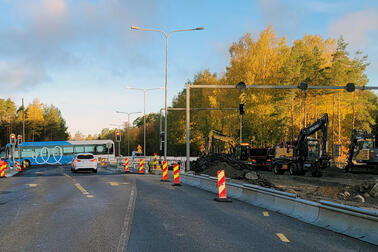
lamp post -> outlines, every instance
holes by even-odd
[[[155,29],[142,28],[137,26],[131,26],[131,29],[134,30],[147,31],[158,32],[162,33],[165,37],[166,41],[166,53],[165,72],[165,117],[164,136],[164,159],[166,162],[167,158],[167,109],[167,78],[168,58],[168,39],[170,35],[177,32],[194,31],[198,30],[202,30],[206,29],[204,27],[200,27],[189,29],[175,30],[168,33],[165,32],[161,30]]]
[[[144,122],[144,152],[144,156],[146,156],[146,95],[147,91],[163,89],[163,87],[157,88],[150,88],[144,89],[140,88],[126,87],[126,89],[135,90],[143,91],[144,95],[144,116],[143,114]]]
[[[130,156],[129,149],[129,137],[130,121],[130,115],[135,114],[142,113],[140,112],[126,112],[116,111],[116,113],[127,114],[128,116],[128,128],[127,132],[128,144],[128,150],[127,155]]]

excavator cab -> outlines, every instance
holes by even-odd
[[[241,143],[240,145],[238,144],[235,148],[235,158],[244,161],[248,160],[249,155],[249,151],[250,145],[249,143]]]
[[[312,163],[318,161],[320,157],[320,147],[319,140],[317,139],[312,138],[308,138],[306,142],[307,148],[307,160]]]

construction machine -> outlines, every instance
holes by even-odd
[[[296,142],[291,144],[285,144],[277,145],[275,149],[275,155],[272,161],[272,169],[275,174],[282,174],[288,169],[291,175],[299,174],[303,175],[306,171],[310,170],[312,172],[312,176],[322,176],[321,170],[329,166],[330,157],[327,151],[328,129],[328,114],[325,114],[311,125],[301,130]],[[309,136],[320,130],[322,131],[322,136],[321,141],[315,138]]]
[[[348,154],[347,164],[345,168],[345,172],[352,172],[353,169],[360,167],[367,168],[365,169],[374,168],[378,168],[378,149],[375,145],[375,139],[374,135],[364,130],[360,130],[354,129],[351,136]]]
[[[231,137],[223,134],[214,130],[210,130],[208,137],[207,144],[206,148],[205,149],[204,154],[215,153],[223,153],[228,155],[236,159],[241,160],[248,160],[248,155],[249,143],[245,143],[237,144],[235,140]],[[221,143],[220,144],[216,144],[213,142],[217,141]]]

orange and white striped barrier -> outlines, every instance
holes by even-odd
[[[162,163],[163,169],[162,176],[162,180],[160,181],[167,182],[168,182],[168,170],[167,161],[163,161]]]
[[[125,158],[124,161],[125,172],[129,172],[129,163],[128,158]]]
[[[0,177],[5,177],[5,171],[7,168],[7,164],[8,166],[7,162],[3,161],[0,161]]]
[[[23,171],[21,169],[20,161],[17,161],[16,164],[18,171],[19,172]]]
[[[178,164],[174,164],[173,168],[174,176],[174,182],[173,186],[181,186],[180,182],[179,173],[179,166]]]
[[[219,197],[214,199],[214,200],[222,202],[231,202],[231,200],[227,199],[226,188],[226,183],[225,170],[221,170],[217,172],[218,184],[218,195]]]
[[[104,167],[105,165],[105,159],[103,157],[101,160],[101,167]]]
[[[144,168],[143,170],[144,160],[142,159],[140,159],[139,164],[139,174],[144,174]]]

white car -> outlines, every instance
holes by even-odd
[[[75,173],[76,172],[79,170],[91,170],[95,173],[97,173],[97,161],[93,154],[89,153],[80,153],[76,155],[71,164],[71,171]]]

